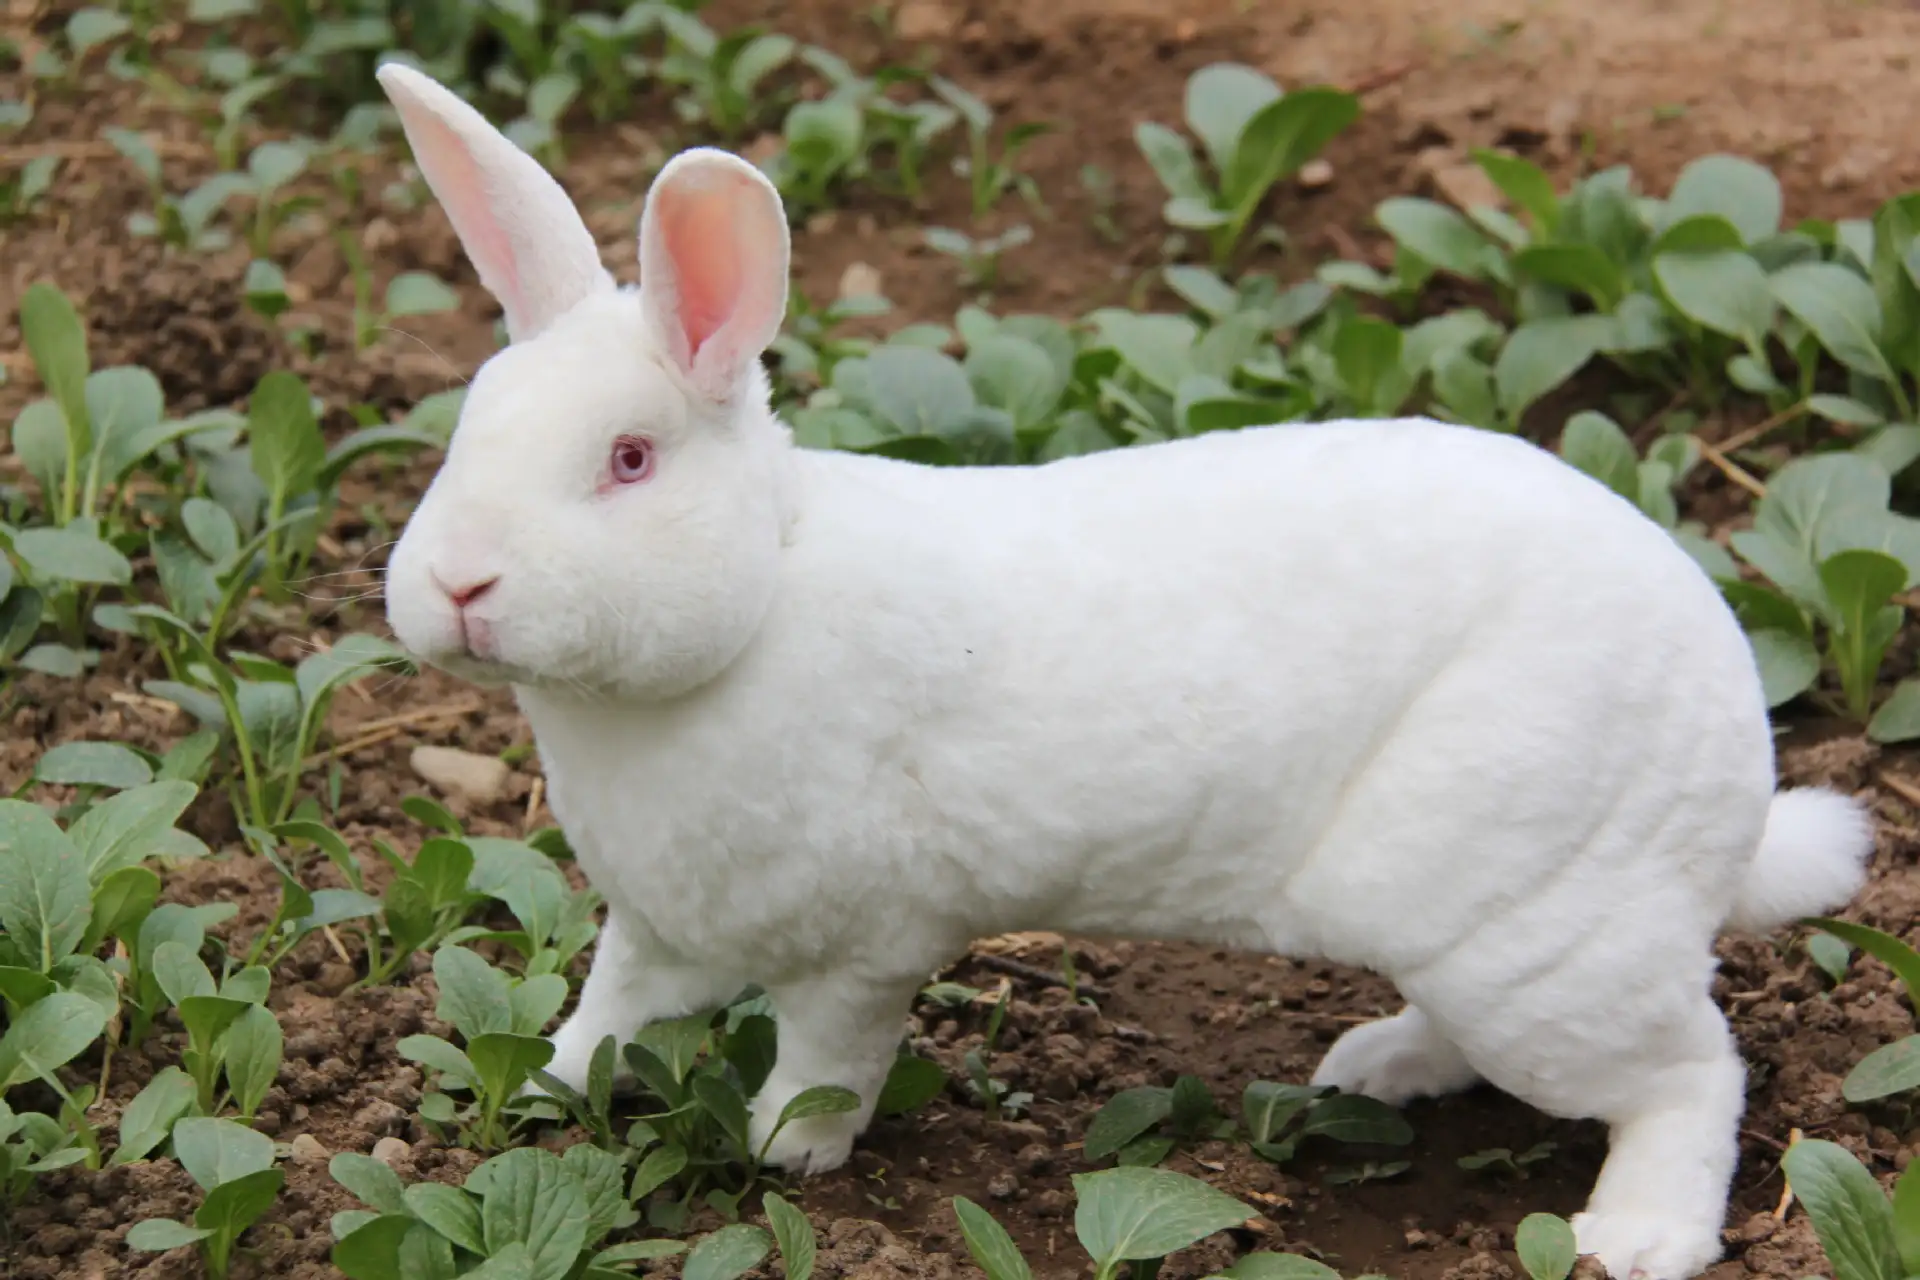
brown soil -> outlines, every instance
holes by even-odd
[[[1330,184],[1286,192],[1272,211],[1289,238],[1253,264],[1288,274],[1324,256],[1377,250],[1368,212],[1384,196],[1455,183],[1466,147],[1499,144],[1523,150],[1566,179],[1588,165],[1627,161],[1657,191],[1694,155],[1725,148],[1767,160],[1784,177],[1790,216],[1856,216],[1920,180],[1905,92],[1920,45],[1920,5],[1862,0],[1624,0],[1604,8],[1554,0],[1050,0],[901,0],[891,41],[860,7],[833,0],[717,0],[713,22],[765,21],[869,65],[930,54],[1007,118],[1059,121],[1027,162],[1051,209],[1031,247],[1010,254],[994,307],[1071,315],[1132,296],[1165,250],[1157,186],[1130,141],[1139,120],[1176,121],[1185,75],[1213,59],[1244,59],[1290,84],[1324,80],[1364,91],[1363,120],[1329,150]],[[1080,973],[1102,993],[1091,1008],[1058,986],[1018,977],[994,1073],[1035,1096],[1030,1115],[990,1123],[956,1083],[984,1025],[981,1010],[917,1009],[916,1044],[955,1074],[947,1095],[917,1116],[880,1122],[846,1171],[801,1186],[799,1200],[823,1232],[820,1274],[876,1280],[971,1275],[947,1202],[962,1193],[992,1207],[1046,1278],[1081,1275],[1068,1187],[1088,1118],[1116,1090],[1197,1073],[1230,1111],[1250,1079],[1301,1080],[1341,1029],[1397,1007],[1393,990],[1367,974],[1191,947],[1074,942]],[[456,281],[468,305],[354,353],[347,266],[324,232],[290,229],[275,245],[297,292],[294,318],[321,335],[309,356],[238,304],[244,249],[185,257],[127,237],[120,222],[145,192],[125,163],[88,140],[115,122],[168,142],[168,176],[185,184],[211,163],[195,126],[98,73],[41,101],[35,121],[0,153],[48,146],[69,155],[48,204],[0,237],[0,422],[37,392],[13,319],[20,290],[45,277],[84,297],[97,366],[138,361],[159,373],[175,412],[236,403],[270,367],[298,369],[344,424],[352,404],[393,412],[463,379],[491,349],[494,314],[437,208],[387,209],[372,194],[329,215],[360,233],[378,276],[425,267]],[[1499,1280],[1516,1275],[1510,1232],[1525,1212],[1577,1210],[1605,1149],[1597,1126],[1556,1122],[1488,1091],[1413,1107],[1408,1171],[1355,1186],[1327,1178],[1369,1154],[1323,1148],[1280,1170],[1220,1143],[1172,1159],[1265,1210],[1262,1230],[1221,1238],[1170,1263],[1168,1277],[1200,1276],[1253,1245],[1311,1251],[1341,1269],[1422,1280]],[[1747,1272],[1789,1280],[1824,1268],[1804,1216],[1778,1218],[1778,1154],[1793,1128],[1846,1143],[1884,1175],[1920,1151],[1920,1126],[1898,1107],[1848,1109],[1837,1088],[1849,1065],[1914,1023],[1887,970],[1866,960],[1836,989],[1785,938],[1724,943],[1718,989],[1754,1070],[1721,1280]],[[476,1157],[438,1145],[413,1116],[422,1080],[394,1043],[433,1024],[429,984],[348,993],[353,971],[321,941],[309,940],[278,976],[274,1005],[287,1031],[287,1063],[259,1125],[285,1142],[306,1134],[332,1153],[403,1137],[407,1177],[459,1178]],[[363,852],[376,834],[408,848],[420,835],[396,804],[418,788],[406,757],[422,741],[494,753],[527,738],[509,700],[433,675],[342,695],[331,727],[337,743],[389,725],[392,734],[350,752],[336,824]],[[190,1256],[129,1253],[120,1239],[134,1220],[190,1210],[185,1175],[164,1163],[59,1176],[11,1218],[0,1276],[95,1279],[198,1275]],[[808,297],[831,298],[850,265],[876,268],[899,321],[946,320],[968,299],[949,261],[923,249],[920,227],[967,224],[959,180],[939,175],[922,211],[860,193],[801,230],[795,264]],[[378,628],[381,548],[432,471],[430,461],[361,476],[349,490],[305,612],[255,617],[249,643],[285,659],[340,631]],[[1852,915],[1919,941],[1920,761],[1802,725],[1783,751],[1788,779],[1833,781],[1871,798],[1882,823],[1873,882]],[[0,752],[0,787],[15,788],[44,747],[85,736],[159,746],[188,729],[184,716],[138,692],[154,660],[122,642],[84,682],[23,679]],[[632,232],[648,173],[674,139],[653,108],[616,129],[571,135],[564,176],[619,273],[633,273]],[[354,1205],[316,1158],[287,1161],[289,1190],[251,1241],[242,1276],[325,1277],[329,1215]],[[239,903],[229,935],[247,939],[274,909],[272,878],[235,851],[231,813],[206,796],[189,819],[224,855],[168,875],[170,898]],[[163,1024],[147,1047],[115,1057],[102,1127],[153,1072],[179,1056],[179,1027]],[[519,832],[543,820],[530,758],[499,805],[460,815],[479,831]],[[1053,969],[1060,942],[1034,937],[985,944],[949,976],[985,988],[1001,981],[990,953]],[[1525,1181],[1458,1169],[1462,1154],[1557,1144]],[[1113,175],[1115,239],[1102,236],[1080,170],[1091,164]],[[987,229],[1033,216],[1009,199]],[[34,17],[42,35],[65,23],[63,5]],[[395,175],[390,162],[362,184],[375,194]]]

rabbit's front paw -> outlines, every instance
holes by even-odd
[[[1311,1079],[1314,1085],[1335,1087],[1344,1093],[1361,1094],[1398,1107],[1415,1098],[1440,1096],[1467,1088],[1479,1078],[1457,1047],[1443,1037],[1420,1010],[1411,1006],[1398,1015],[1355,1027],[1344,1033],[1327,1054]]]
[[[1614,1280],[1688,1280],[1718,1260],[1723,1252],[1717,1222],[1676,1215],[1601,1212],[1576,1214],[1571,1220],[1580,1255],[1595,1255]]]
[[[839,1113],[795,1119],[781,1127],[767,1146],[783,1107],[797,1091],[765,1090],[754,1100],[749,1134],[755,1151],[766,1148],[765,1162],[801,1176],[828,1172],[845,1164],[864,1125],[860,1112]]]

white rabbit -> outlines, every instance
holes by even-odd
[[[790,244],[779,194],[751,165],[715,149],[682,152],[655,179],[640,225],[641,290],[617,289],[560,185],[471,108],[422,74],[391,64],[380,72],[424,174],[505,316],[512,342],[476,375],[444,463],[390,559],[387,608],[397,637],[419,657],[477,681],[511,684],[535,732],[555,812],[609,913],[577,1010],[555,1035],[554,1073],[577,1083],[596,1042],[764,985],[780,1013],[778,1062],[754,1109],[757,1136],[800,1089],[835,1082],[860,1093],[862,1110],[788,1126],[771,1157],[801,1173],[838,1167],[866,1126],[916,988],[978,936],[1023,929],[1204,941],[1368,967],[1395,980],[1410,1007],[1341,1038],[1314,1080],[1396,1103],[1488,1081],[1552,1114],[1608,1121],[1612,1147],[1577,1234],[1615,1276],[1685,1280],[1717,1258],[1743,1100],[1743,1066],[1708,988],[1720,929],[1768,930],[1851,897],[1872,844],[1869,820],[1853,799],[1819,789],[1775,793],[1772,735],[1749,644],[1712,583],[1666,533],[1604,487],[1524,440],[1419,419],[1276,426],[1131,448],[1029,468],[942,469],[793,447],[758,362],[784,316]]]

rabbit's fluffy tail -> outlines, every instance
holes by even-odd
[[[1872,822],[1866,808],[1850,797],[1825,789],[1807,788],[1782,791],[1772,799],[1764,834],[1725,926],[1729,929],[1762,935],[1804,918],[1841,907],[1862,887],[1873,846]]]

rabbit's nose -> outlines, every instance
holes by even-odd
[[[499,582],[499,575],[494,575],[459,587],[449,586],[435,574],[434,581],[457,609],[464,609],[488,593]]]

